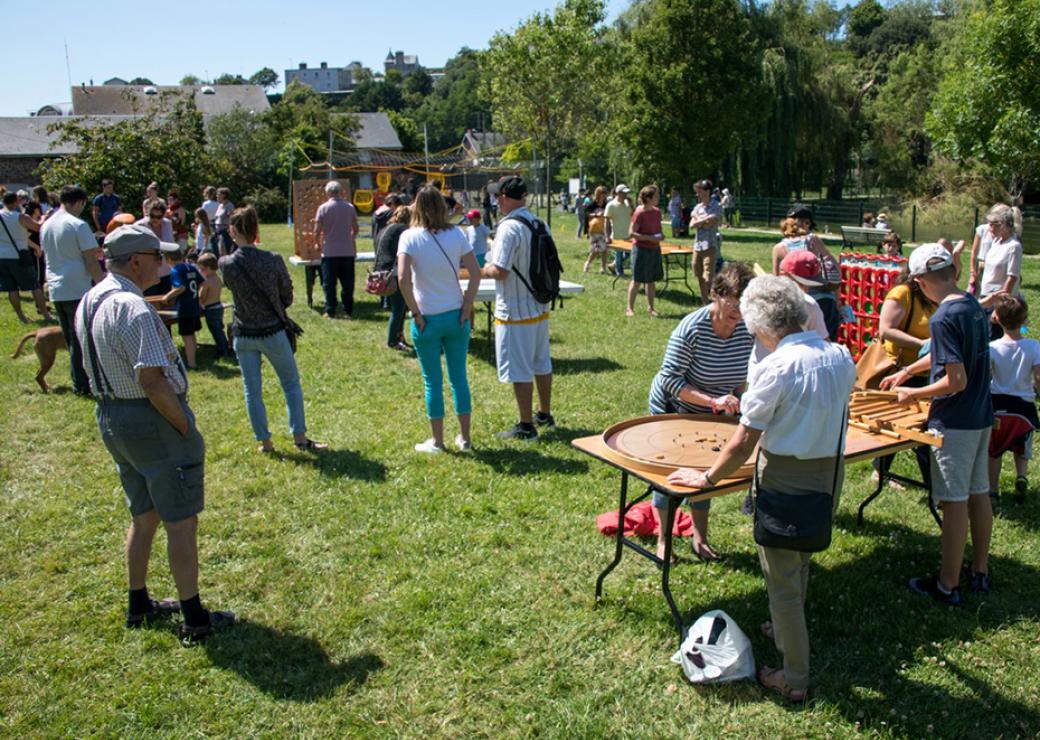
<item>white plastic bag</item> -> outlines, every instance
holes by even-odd
[[[753,678],[755,674],[755,664],[750,641],[733,619],[722,610],[713,610],[702,615],[690,628],[679,650],[671,658],[672,662],[681,665],[686,676],[691,683],[722,683]]]

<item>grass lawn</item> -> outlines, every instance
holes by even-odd
[[[573,219],[554,214],[568,279],[584,283],[587,291],[553,314],[554,412],[560,427],[532,446],[500,443],[493,435],[516,420],[511,388],[498,384],[481,320],[470,352],[475,454],[426,457],[411,451],[428,433],[418,361],[384,349],[386,314],[358,286],[356,320],[327,322],[305,305],[302,272],[293,271],[297,302],[291,313],[305,327],[299,357],[310,433],[335,449],[316,458],[293,450],[277,379],[265,369],[267,403],[279,456],[259,457],[247,422],[237,366],[215,362],[206,332],[190,394],[207,446],[207,504],[200,530],[202,596],[209,606],[235,609],[243,622],[197,650],[182,649],[169,629],[126,632],[123,542],[128,517],[114,468],[94,426],[94,404],[68,393],[67,355],[61,354],[49,378],[58,391],[44,396],[34,384],[35,356],[0,362],[0,402],[5,418],[0,457],[0,732],[5,736],[283,736],[812,736],[1032,736],[1040,732],[1040,542],[1040,494],[1000,508],[992,550],[993,594],[956,611],[937,607],[906,589],[906,579],[938,567],[939,535],[919,492],[886,492],[870,507],[865,527],[854,524],[855,505],[868,493],[868,464],[850,466],[832,548],[814,558],[809,603],[814,700],[807,710],[790,710],[751,683],[694,688],[668,660],[677,644],[655,567],[629,554],[606,582],[604,603],[593,604],[594,578],[611,558],[614,544],[595,529],[595,516],[616,506],[618,474],[570,448],[570,441],[646,411],[648,389],[671,331],[693,302],[674,282],[661,296],[662,318],[625,318],[623,284],[612,290],[609,276],[580,274],[587,242],[573,239]],[[740,494],[715,500],[712,539],[726,562],[696,565],[686,548],[671,585],[690,621],[708,609],[725,608],[753,639],[757,661],[776,665],[774,651],[757,632],[768,606],[748,519],[739,514]],[[768,264],[769,239],[727,234],[725,255]],[[160,534],[148,584],[156,598],[174,595]],[[7,305],[0,306],[0,346],[13,348],[23,329]],[[262,228],[263,246],[291,254],[291,232],[282,224]],[[1040,285],[1040,260],[1027,256],[1025,284]],[[910,474],[913,455],[903,453],[896,465]],[[1027,290],[1032,305],[1040,307],[1040,292]]]

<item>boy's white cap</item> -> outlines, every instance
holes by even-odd
[[[909,258],[908,267],[910,276],[918,276],[945,268],[953,264],[953,258],[950,252],[939,243],[925,243],[914,249]]]

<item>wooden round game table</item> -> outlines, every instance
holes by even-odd
[[[614,425],[603,432],[603,440],[611,455],[626,463],[630,468],[649,473],[667,474],[680,467],[708,470],[715,461],[739,425],[739,417],[704,414],[663,414],[633,418]],[[733,478],[748,476],[753,472],[755,452],[740,468],[728,477]]]

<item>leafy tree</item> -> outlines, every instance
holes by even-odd
[[[1019,194],[1027,182],[1040,177],[1040,67],[1040,0],[991,0],[977,3],[943,49],[943,76],[924,125],[939,151],[966,167],[977,161],[991,168],[1003,181],[1011,194]]]
[[[212,164],[212,179],[226,185],[235,193],[244,194],[258,187],[284,185],[278,176],[278,153],[280,145],[276,132],[268,123],[264,116],[253,113],[236,105],[232,111],[209,118],[206,128],[206,149]]]
[[[39,169],[47,189],[56,190],[69,183],[78,183],[90,192],[98,192],[102,178],[113,178],[131,208],[151,180],[158,182],[162,188],[178,185],[188,198],[194,197],[208,181],[211,167],[205,147],[202,116],[195,106],[192,96],[168,92],[161,95],[158,104],[141,115],[109,124],[98,124],[85,118],[71,118],[51,125],[50,130],[58,134],[58,142],[75,144],[78,153],[45,161]]]
[[[594,121],[594,97],[589,93],[600,78],[599,69],[604,56],[599,44],[604,16],[603,0],[564,0],[551,15],[538,13],[521,24],[513,34],[498,33],[491,40],[486,59],[486,68],[491,80],[491,95],[497,128],[517,139],[532,137],[538,142],[538,153],[551,163],[563,143],[574,139]],[[547,174],[547,185],[552,175]]]
[[[868,40],[872,33],[883,24],[886,18],[885,8],[876,0],[862,0],[847,10],[846,32],[850,49],[859,57],[868,52]]]
[[[213,85],[240,85],[249,84],[248,80],[247,80],[239,74],[223,73],[213,80]]]
[[[381,110],[402,111],[405,107],[402,86],[403,79],[399,71],[391,70],[382,81],[376,81],[370,77],[366,78],[362,77],[342,106],[343,110],[367,112],[375,112]]]
[[[394,111],[385,111],[401,142],[403,150],[407,152],[418,152],[423,150],[423,134],[420,126],[407,114]]]
[[[264,67],[251,75],[248,81],[251,84],[258,85],[262,87],[266,90],[278,85],[280,80],[279,76],[274,70],[269,67]]]
[[[141,77],[135,77],[129,81],[128,85],[143,86],[151,86],[155,84],[149,78]]]
[[[432,91],[411,114],[420,129],[422,124],[426,124],[431,150],[441,150],[458,144],[467,129],[492,131],[491,108],[488,101],[487,84],[481,72],[481,53],[464,47],[446,63],[444,76],[437,80]]]
[[[179,83],[182,86],[198,86],[204,84],[200,78],[193,74],[187,74],[182,77]]]
[[[308,85],[293,80],[287,87],[282,98],[264,117],[274,134],[279,148],[280,172],[287,173],[290,166],[296,169],[308,163],[308,158],[315,161],[326,161],[328,154],[328,138],[330,129],[336,131],[335,148],[339,151],[349,150],[353,143],[350,138],[358,127],[357,118],[339,114],[334,122],[330,111],[321,96]],[[301,152],[306,152],[306,158]]]
[[[642,177],[678,182],[713,172],[725,153],[735,148],[763,116],[763,89],[761,81],[761,55],[746,12],[737,0],[653,0],[648,3],[644,17],[632,29],[626,48],[624,83],[624,134],[636,161],[643,166]]]
[[[419,67],[406,77],[405,77],[401,86],[403,96],[410,107],[418,107],[422,100],[432,92],[434,84],[433,79],[424,67]]]

